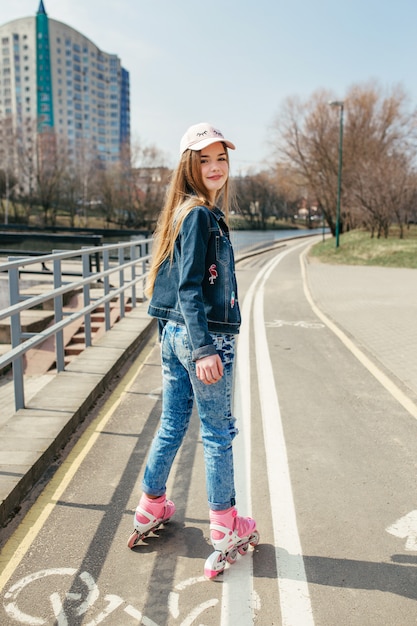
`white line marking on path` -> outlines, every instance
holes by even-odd
[[[263,423],[267,468],[276,553],[276,560],[281,610],[282,626],[312,626],[314,622],[298,529],[288,464],[288,459],[278,398],[265,328],[264,311],[264,290],[265,284],[272,272],[285,256],[306,244],[301,244],[282,253],[278,258],[274,258],[264,269],[262,281],[257,291],[254,304],[254,325],[259,392]]]
[[[308,322],[302,321],[293,321],[277,320],[273,320],[275,321],[265,323],[266,327],[277,327],[290,326],[309,329],[320,329],[325,327],[325,325],[321,323]]]
[[[202,603],[198,606],[193,609],[187,617],[186,619],[181,622],[180,626],[190,626],[194,623],[198,616],[205,612],[209,609],[213,607],[218,603],[218,599],[212,599]]]
[[[54,568],[52,569],[46,569],[27,575],[16,583],[8,590],[4,596],[4,608],[8,616],[12,618],[13,620],[22,624],[30,624],[30,626],[41,626],[46,624],[45,620],[22,612],[17,605],[17,599],[20,593],[25,587],[33,582],[44,578],[50,575],[74,575],[77,571],[72,568]],[[54,596],[52,596],[52,603],[56,602]]]
[[[242,307],[242,322],[239,335],[236,362],[235,381],[234,412],[240,431],[234,444],[235,478],[238,508],[242,515],[252,515],[251,488],[251,390],[250,339],[251,311],[257,286],[268,268],[268,264],[256,276],[246,294]],[[221,626],[230,626],[237,623],[241,626],[249,626],[253,624],[255,610],[260,611],[260,600],[253,587],[253,566],[252,559],[248,554],[223,573],[224,579],[222,599]]]
[[[251,384],[250,367],[250,315],[254,290],[257,280],[255,280],[245,297],[242,308],[242,323],[239,336],[236,358],[234,404],[234,412],[239,430],[239,434],[233,445],[235,470],[235,482],[237,497],[237,507],[240,513],[246,516],[252,514],[251,491]],[[251,626],[254,620],[253,611],[253,568],[252,557],[249,552],[231,567],[226,569],[223,575],[224,579],[222,590],[221,618],[220,626],[228,626],[237,623],[241,626]]]
[[[49,622],[40,617],[32,616],[22,612],[18,607],[17,602],[19,594],[29,585],[50,576],[74,576],[78,571],[73,568],[52,568],[39,571],[26,576],[13,585],[4,596],[4,608],[6,612],[14,621],[31,626],[44,626]],[[56,626],[71,626],[72,618],[66,615],[64,598],[75,603],[82,599],[82,594],[68,592],[62,597],[59,592],[53,592],[49,597],[54,615],[56,619]],[[86,586],[88,591],[87,597],[78,607],[71,610],[76,616],[81,617],[93,607],[100,595],[98,587],[92,576],[87,572],[82,572],[79,576]],[[126,602],[119,595],[107,594],[103,597],[107,605],[98,615],[86,624],[86,626],[95,626],[107,620],[108,617]],[[122,610],[145,626],[159,626],[129,604]],[[37,602],[36,610],[42,609],[41,603]]]
[[[387,532],[401,539],[406,539],[405,550],[410,551],[417,551],[417,510],[414,510],[396,521],[386,529]]]
[[[168,608],[173,618],[178,619],[180,615],[179,603],[180,595],[178,592],[184,590],[188,587],[197,583],[202,583],[206,584],[207,580],[205,576],[195,578],[190,578],[179,583],[175,587],[175,591],[170,592],[168,598]],[[205,612],[209,609],[216,606],[219,602],[217,598],[213,598],[204,602],[193,608],[181,623],[180,626],[189,626],[194,623],[198,616]]]

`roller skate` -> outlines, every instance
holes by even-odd
[[[242,555],[246,554],[250,545],[254,547],[259,543],[259,533],[256,528],[256,521],[249,517],[239,517],[236,508],[232,507],[224,511],[210,511],[210,532],[212,544],[215,550],[206,560],[204,568],[204,573],[207,578],[211,579],[222,573],[228,563],[232,564],[236,562],[238,554]]]
[[[142,540],[161,525],[169,521],[169,520],[175,512],[175,506],[173,502],[166,499],[165,495],[154,499],[150,498],[143,494],[137,507],[135,512],[134,523],[134,531],[130,536],[127,543],[128,547],[132,549],[141,540]]]

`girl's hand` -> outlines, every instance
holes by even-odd
[[[223,365],[220,357],[217,353],[197,360],[196,363],[196,374],[198,379],[204,383],[208,385],[213,384],[219,381],[223,375]]]

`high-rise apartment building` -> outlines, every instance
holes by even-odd
[[[19,18],[0,26],[0,122],[8,119],[21,150],[30,150],[30,143],[42,146],[42,137],[50,137],[60,154],[65,153],[69,160],[78,160],[80,152],[103,164],[117,163],[129,150],[130,132],[129,73],[123,68],[117,55],[104,52],[84,35],[64,23],[48,18],[43,1],[41,0],[36,16]]]

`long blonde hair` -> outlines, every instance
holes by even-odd
[[[201,171],[200,151],[187,150],[182,154],[178,165],[172,176],[165,203],[160,215],[155,231],[152,258],[145,291],[146,297],[151,297],[159,268],[168,257],[173,258],[175,242],[178,236],[185,217],[197,206],[205,206],[212,210],[221,196],[222,204],[221,208],[223,211],[227,222],[229,217],[230,195],[229,176],[222,189],[217,192],[214,205],[210,200],[208,192],[203,182]],[[229,160],[227,148],[224,144],[228,164]]]

